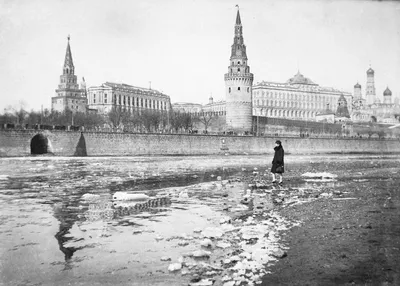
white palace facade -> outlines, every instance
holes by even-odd
[[[352,94],[332,88],[320,86],[298,72],[295,76],[291,78],[285,83],[279,83],[263,81],[253,86],[253,115],[270,117],[275,118],[282,118],[300,120],[314,121],[317,114],[324,112],[328,109],[333,110],[337,109],[339,99],[343,96],[347,102],[352,102]],[[351,114],[351,105],[349,105],[349,111]]]
[[[90,110],[97,110],[98,113],[103,114],[110,112],[114,108],[120,108],[125,111],[145,110],[164,111],[169,111],[171,107],[170,97],[156,90],[132,86],[127,84],[107,82],[99,86],[93,86],[88,89],[88,105]]]

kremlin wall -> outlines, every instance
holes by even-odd
[[[48,131],[38,132],[34,130],[0,130],[0,157],[10,157],[31,156],[32,151],[38,154],[44,153],[59,156],[125,156],[158,155],[217,155],[272,154],[274,143],[278,138],[282,141],[286,154],[318,154],[339,153],[344,154],[349,153],[400,153],[400,139],[372,139],[340,138],[333,140],[329,138],[304,138],[284,136],[277,137],[273,136],[256,137],[252,136],[240,136],[173,134],[114,133],[98,132]]]

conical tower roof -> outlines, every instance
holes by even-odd
[[[341,94],[338,100],[338,104],[336,114],[336,116],[341,117],[345,117],[350,118],[350,114],[347,105],[347,101],[344,96],[345,95]]]
[[[241,20],[239,10],[239,9],[238,7],[236,21],[236,25],[241,25]]]
[[[70,45],[70,36],[68,36],[68,42],[66,52],[64,64],[65,69],[67,67],[72,68],[74,67],[73,62],[71,50]]]

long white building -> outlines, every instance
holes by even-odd
[[[107,82],[99,86],[93,86],[88,89],[88,103],[89,109],[96,110],[100,113],[107,113],[116,107],[120,108],[127,111],[142,110],[146,110],[169,111],[171,107],[170,97],[156,90],[132,86],[127,84]]]
[[[352,102],[352,94],[347,92],[341,91],[333,88],[320,86],[298,72],[295,76],[291,78],[285,83],[280,83],[264,81],[258,83],[253,86],[253,115],[301,120],[305,120],[314,121],[317,114],[324,111],[328,108],[336,111],[339,99],[342,95],[348,102]],[[351,112],[351,103],[349,106],[349,112]]]

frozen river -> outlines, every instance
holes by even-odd
[[[296,222],[284,222],[273,210],[273,205],[268,190],[260,192],[259,197],[263,200],[261,210],[269,212],[262,229],[248,220],[237,218],[249,209],[242,202],[248,184],[235,179],[257,174],[261,176],[270,165],[271,156],[196,156],[192,157],[32,157],[0,159],[0,226],[1,284],[8,285],[186,285],[191,281],[194,286],[199,281],[205,285],[211,280],[200,280],[199,273],[210,278],[217,285],[222,285],[221,277],[226,274],[221,265],[223,259],[233,255],[233,246],[245,253],[246,245],[241,240],[248,236],[247,245],[256,245],[246,233],[267,232],[268,243],[277,246],[280,242],[279,230],[293,226]],[[326,156],[296,156],[286,160],[296,169],[303,165],[311,168],[328,161],[340,163],[358,160],[367,164],[371,161],[391,160],[391,157],[330,155]],[[140,207],[130,201],[112,199],[116,192],[140,193],[150,196],[156,203]],[[276,260],[270,254],[277,249],[265,247],[264,241],[263,256],[272,261]],[[307,187],[307,183],[291,177],[291,184],[298,188]],[[228,223],[234,212],[236,220],[244,223],[240,226]],[[168,271],[170,264],[181,265],[180,271]],[[213,245],[204,245],[209,237]],[[198,270],[200,264],[209,272]],[[253,252],[253,258],[248,260],[256,261],[256,251]],[[243,225],[254,227],[245,231]]]

